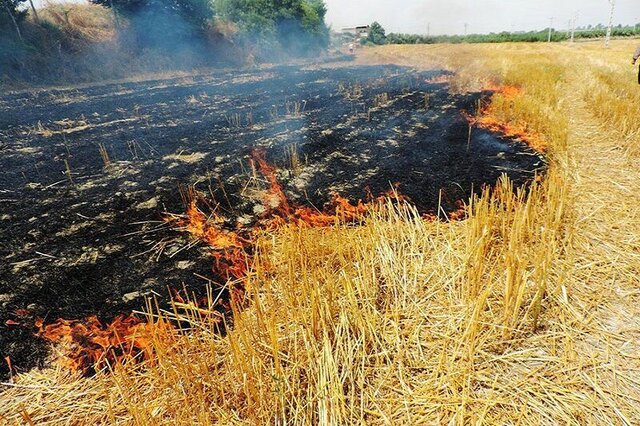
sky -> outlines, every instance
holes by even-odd
[[[431,35],[446,34],[464,34],[466,22],[470,33],[482,33],[506,31],[522,31],[549,28],[550,18],[554,18],[553,27],[559,30],[564,30],[568,28],[570,20],[577,16],[577,26],[582,26],[608,23],[610,8],[609,0],[325,0],[328,8],[327,20],[334,30],[359,25],[365,25],[375,21],[380,22],[387,32],[426,33],[429,26]],[[631,24],[640,23],[640,0],[617,0],[614,17],[614,24]]]

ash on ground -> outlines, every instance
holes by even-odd
[[[265,182],[250,166],[250,151],[257,147],[265,149],[268,161],[279,169],[278,177],[291,201],[321,208],[335,192],[353,201],[388,191],[394,185],[424,212],[435,211],[440,201],[445,212],[506,172],[516,184],[525,184],[545,168],[544,158],[521,143],[476,128],[470,132],[462,111],[472,112],[484,94],[450,95],[446,83],[433,83],[442,71],[421,72],[395,66],[321,68],[279,67],[263,70],[196,75],[186,78],[104,84],[64,89],[39,90],[0,95],[0,256],[5,260],[0,265],[0,356],[9,358],[19,371],[41,364],[46,354],[46,345],[33,336],[32,319],[81,318],[96,314],[105,320],[140,307],[144,297],[155,293],[165,296],[167,287],[202,288],[211,273],[206,251],[196,246],[186,250],[187,240],[162,223],[163,212],[180,213],[185,209],[177,187],[191,185],[210,196],[219,212],[231,223],[250,224],[263,209]],[[3,364],[0,375],[9,371]]]

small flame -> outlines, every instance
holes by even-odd
[[[472,124],[490,131],[501,134],[507,137],[520,139],[536,151],[545,152],[547,147],[545,139],[541,135],[534,133],[525,122],[513,122],[505,120],[496,110],[495,106],[496,96],[500,97],[507,102],[512,102],[519,96],[524,93],[523,89],[513,86],[498,86],[494,84],[490,84],[485,90],[494,92],[491,102],[482,109],[476,117],[465,113],[466,119]]]
[[[259,171],[263,174],[269,183],[269,188],[264,201],[269,213],[273,208],[285,216],[290,216],[292,213],[292,209],[288,200],[276,176],[276,169],[266,162],[264,151],[259,149],[253,149],[251,153],[251,158],[253,163],[258,166]],[[276,202],[274,206],[273,200]]]
[[[330,226],[339,221],[350,223],[362,220],[363,216],[369,212],[371,205],[365,204],[360,201],[355,205],[342,196],[335,194],[329,206],[323,211],[304,206],[292,206],[276,176],[276,169],[267,162],[263,150],[254,149],[251,154],[252,162],[265,177],[269,185],[264,201],[267,208],[263,225],[268,229],[273,230],[287,223],[293,223],[299,226],[324,227]]]
[[[90,373],[107,366],[131,360],[139,361],[151,359],[152,353],[150,325],[133,315],[121,315],[109,324],[102,323],[96,316],[92,316],[82,321],[71,321],[60,319],[54,323],[46,326],[41,318],[36,321],[37,335],[52,343],[60,345],[64,350],[64,356],[61,360],[62,364],[75,371]]]
[[[225,220],[215,214],[208,218],[198,209],[196,200],[192,199],[189,204],[186,214],[186,219],[178,221],[179,226],[184,227],[186,231],[195,237],[205,242],[214,249],[242,248],[243,244],[242,240],[236,233],[224,230],[220,226]]]
[[[362,221],[364,217],[371,209],[371,205],[359,201],[354,205],[347,199],[335,193],[331,202],[323,212],[306,206],[296,208],[294,212],[284,219],[303,227],[307,226],[312,227],[326,227],[331,226],[337,223],[354,223]]]
[[[235,232],[223,229],[224,219],[214,213],[209,218],[197,207],[197,197],[194,192],[190,192],[190,200],[184,217],[177,218],[171,217],[167,221],[173,221],[179,229],[183,229],[195,238],[204,242],[211,248],[214,261],[213,271],[225,279],[242,279],[247,273],[247,256],[245,246],[252,244]]]
[[[227,280],[231,279],[242,280],[246,275],[248,271],[248,256],[245,250],[241,248],[234,248],[232,249],[226,249],[222,251],[216,251],[212,253],[214,260],[214,271]]]

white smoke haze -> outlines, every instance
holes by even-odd
[[[390,32],[426,34],[429,25],[431,35],[454,34],[464,34],[466,22],[470,33],[484,33],[506,31],[527,31],[548,28],[551,16],[554,18],[553,27],[559,30],[566,30],[571,19],[578,15],[577,25],[604,24],[608,23],[610,6],[608,0],[326,0],[328,8],[327,20],[334,30],[378,21]],[[617,0],[614,20],[615,24],[635,24],[640,22],[640,0]]]

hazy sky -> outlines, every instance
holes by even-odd
[[[608,0],[325,0],[328,7],[327,21],[336,30],[345,27],[368,24],[377,20],[389,31],[396,32],[425,33],[429,22],[432,34],[443,34],[464,33],[464,24],[468,23],[468,33],[479,33],[538,29],[549,28],[549,18],[554,17],[554,28],[565,30],[568,26],[568,21],[579,12],[578,25],[608,23],[610,6]],[[624,24],[640,23],[640,0],[617,0],[614,22]]]

